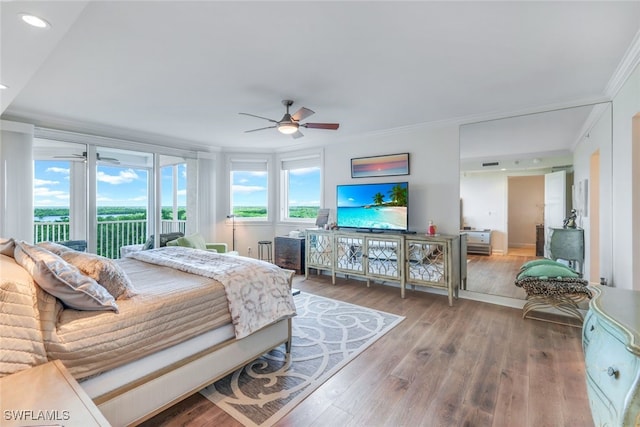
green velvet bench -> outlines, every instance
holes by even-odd
[[[571,323],[553,320],[534,316],[532,312],[553,308],[565,315],[578,320],[580,327],[585,319],[580,309],[579,304],[592,298],[592,293],[586,280],[582,279],[581,274],[558,262],[547,259],[540,259],[523,264],[514,284],[522,289],[527,293],[526,302],[523,308],[523,318],[528,318],[573,326],[579,326]]]

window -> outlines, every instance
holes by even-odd
[[[187,217],[187,167],[186,163],[177,163],[161,167],[161,199],[162,233],[177,232],[181,232],[185,233],[185,229]],[[161,156],[162,159],[167,156]]]
[[[321,180],[320,155],[314,155],[309,157],[290,159],[282,159],[281,164],[281,219],[284,221],[301,221],[308,222],[308,220],[316,218],[320,207],[321,193]]]
[[[120,246],[143,242],[148,231],[147,224],[150,217],[149,201],[150,169],[138,166],[134,163],[126,164],[115,164],[98,161],[96,172],[96,247],[96,253],[109,258],[118,258]],[[124,152],[117,153],[124,159]]]
[[[198,170],[196,153],[170,149],[171,154],[153,153],[148,151],[146,145],[141,152],[115,146],[136,145],[123,140],[111,147],[94,145],[90,135],[70,134],[63,131],[39,129],[34,141],[34,201],[34,241],[87,240],[87,251],[111,258],[118,258],[121,246],[144,243],[150,235],[171,231],[183,231],[196,228],[197,224],[189,224],[188,218],[198,218],[188,213],[198,211],[196,176]],[[160,166],[155,168],[156,159]]]
[[[70,229],[69,225],[70,217],[70,161],[35,160],[34,168],[34,242],[47,241],[61,241],[70,239]]]
[[[231,163],[230,180],[231,184],[230,197],[230,205],[231,213],[238,219],[244,219],[259,220],[263,221],[268,219],[268,164],[266,160],[244,160],[240,161],[232,159]]]

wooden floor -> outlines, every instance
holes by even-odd
[[[522,318],[520,310],[468,300],[456,300],[453,307],[449,307],[445,296],[408,290],[406,299],[401,299],[398,288],[377,284],[367,288],[363,282],[341,279],[333,287],[329,278],[314,276],[306,281],[298,275],[293,285],[300,290],[405,316],[405,320],[328,380],[277,424],[281,426],[548,426],[593,426],[586,391],[580,329]],[[147,426],[237,426],[241,425],[197,393],[150,420]]]
[[[515,278],[522,264],[530,260],[537,259],[534,249],[526,249],[510,248],[507,255],[467,255],[467,290],[487,294],[520,299],[525,299],[526,295],[523,289],[515,286],[514,283]]]

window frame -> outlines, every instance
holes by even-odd
[[[289,186],[290,182],[289,177],[289,170],[300,169],[306,167],[318,167],[320,172],[319,189],[319,209],[323,208],[324,194],[324,149],[310,150],[284,153],[278,156],[277,163],[279,167],[279,220],[281,223],[304,224],[314,225],[317,218],[295,218],[289,217]]]
[[[260,171],[261,169],[260,165],[264,165],[266,180],[266,208],[267,210],[266,217],[234,217],[235,222],[263,224],[273,222],[273,208],[271,199],[273,180],[271,176],[272,166],[272,156],[268,155],[261,156],[251,155],[253,156],[232,155],[227,158],[227,168],[228,210],[227,216],[232,215],[234,211],[234,197],[232,172],[237,171],[241,172]],[[241,167],[246,166],[246,168]]]

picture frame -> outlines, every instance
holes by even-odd
[[[357,178],[377,177],[407,175],[410,175],[409,162],[409,153],[400,153],[396,154],[356,158],[351,158],[351,178]]]
[[[574,184],[573,189],[573,194],[574,198],[573,203],[574,203],[574,207],[578,212],[580,216],[588,216],[588,179],[583,179]]]

